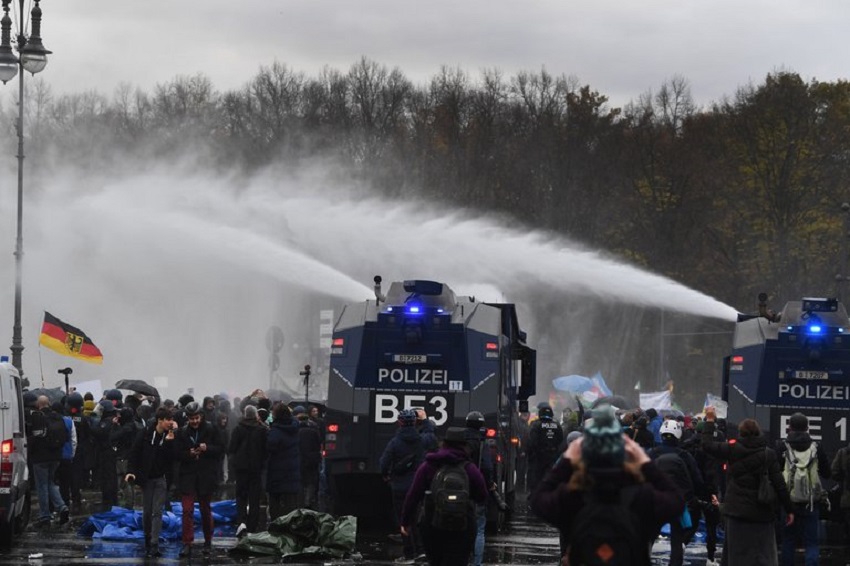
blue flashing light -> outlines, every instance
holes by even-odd
[[[814,324],[810,326],[809,325],[808,329],[811,334],[819,334],[822,332],[823,328],[819,325]]]
[[[9,357],[5,355],[1,355],[3,356],[0,356],[0,363],[2,363],[9,362]]]
[[[393,311],[393,307],[392,306],[388,306],[387,308],[386,306],[386,310],[387,312],[391,312]]]
[[[793,326],[789,326],[791,325],[787,326],[787,330],[790,332],[791,331],[793,331]]]
[[[411,314],[419,314],[421,311],[421,307],[417,305],[412,305],[408,307],[408,312]]]
[[[437,311],[438,314],[441,314],[445,312],[444,309],[440,308],[438,308]]]

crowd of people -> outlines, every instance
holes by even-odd
[[[566,412],[558,423],[551,407],[543,402],[532,420],[522,415],[519,434],[518,489],[526,487],[531,511],[560,530],[564,564],[592,564],[593,556],[611,564],[650,565],[651,549],[664,525],[669,525],[670,566],[682,566],[685,550],[704,517],[708,566],[793,565],[796,549],[802,546],[807,566],[817,565],[820,509],[827,501],[821,481],[833,477],[843,491],[840,504],[847,524],[850,517],[850,452],[843,448],[831,461],[809,433],[806,415],[792,414],[784,439],[772,446],[755,419],[743,419],[730,434],[712,406],[697,417],[664,417],[655,410],[616,411],[608,405],[588,412]],[[319,408],[271,401],[260,389],[232,402],[224,395],[204,398],[200,404],[189,393],[173,401],[107,390],[101,400],[75,392],[52,404],[47,397],[24,394],[29,456],[39,507],[36,527],[68,522],[72,507],[82,504],[82,489],[99,489],[102,511],[117,505],[142,509],[145,546],[149,557],[160,556],[161,511],[171,496],[182,503],[182,557],[191,557],[194,540],[194,506],[199,505],[205,553],[210,551],[214,528],[210,503],[228,483],[234,486],[239,537],[263,527],[262,500],[266,501],[269,522],[297,508],[321,509],[319,482],[325,431]],[[483,414],[470,411],[463,427],[449,427],[438,441],[435,423],[420,408],[399,411],[397,431],[380,457],[380,471],[390,490],[404,554],[396,562],[410,564],[425,560],[434,566],[482,565],[487,504],[506,508],[496,488],[491,450],[487,448]],[[718,557],[718,530],[722,527],[726,539]]]
[[[821,510],[831,505],[823,482],[832,476],[843,493],[841,498],[846,540],[850,543],[850,497],[845,497],[850,486],[848,449],[841,449],[830,462],[822,447],[810,436],[808,418],[799,411],[791,416],[783,439],[771,444],[755,419],[743,419],[728,438],[725,423],[710,406],[700,416],[663,417],[654,409],[619,412],[603,407],[562,423],[568,432],[554,460],[548,450],[540,455],[548,464],[541,477],[531,475],[536,466],[530,465],[531,509],[540,517],[560,529],[565,564],[587,563],[585,556],[602,548],[598,538],[587,534],[586,527],[596,509],[608,505],[607,516],[627,517],[619,531],[623,541],[632,527],[637,529],[640,551],[630,556],[627,544],[620,552],[628,554],[625,561],[609,563],[650,564],[650,551],[664,524],[669,524],[670,566],[682,566],[685,546],[692,540],[701,517],[705,520],[707,566],[794,565],[797,550],[802,548],[807,566],[817,566],[819,558],[818,528]],[[717,530],[722,527],[726,539],[718,557]],[[545,405],[539,408],[540,420],[551,420],[551,410]],[[615,543],[609,543],[605,550],[616,554]],[[588,532],[605,531],[598,525]]]
[[[273,402],[259,389],[231,403],[225,394],[204,398],[200,404],[187,393],[176,402],[111,389],[96,401],[91,393],[72,392],[62,400],[51,403],[47,397],[24,393],[24,400],[30,464],[38,498],[39,515],[34,524],[37,529],[48,526],[56,513],[60,525],[68,522],[71,510],[83,504],[83,488],[100,490],[100,510],[108,510],[117,504],[130,509],[142,505],[145,547],[148,557],[160,556],[161,511],[171,495],[182,503],[182,557],[191,557],[194,538],[194,508],[196,500],[200,509],[205,555],[211,551],[213,522],[210,503],[229,484],[233,484],[237,509],[237,537],[259,530],[261,520],[261,498],[266,494],[269,522],[298,508],[319,509],[319,489],[324,427],[318,405],[290,405],[282,401]]]

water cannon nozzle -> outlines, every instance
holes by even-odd
[[[373,280],[374,280],[374,291],[377,303],[386,302],[386,297],[383,295],[381,287],[382,279],[381,275],[376,275]]]

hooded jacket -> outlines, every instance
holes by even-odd
[[[396,492],[407,492],[412,484],[415,473],[425,456],[425,450],[421,436],[414,426],[400,426],[393,437],[387,445],[380,458],[379,463],[382,477],[388,478],[391,489]],[[397,464],[409,455],[413,455],[413,465],[407,473],[399,474],[395,468]]]
[[[403,505],[401,520],[402,525],[407,526],[413,525],[415,517],[419,504],[424,498],[438,469],[443,465],[449,463],[468,462],[465,468],[469,479],[470,497],[476,504],[483,504],[487,498],[487,490],[483,476],[476,466],[469,462],[465,449],[445,446],[437,451],[426,455],[424,463],[417,469]]]
[[[268,431],[266,446],[268,457],[267,464],[266,487],[267,492],[275,494],[280,493],[299,493],[301,489],[299,423],[291,418],[274,420]]]

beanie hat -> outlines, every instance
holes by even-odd
[[[90,416],[95,408],[96,404],[94,400],[85,400],[83,404],[83,416]]]
[[[790,416],[789,421],[789,428],[793,431],[804,432],[808,430],[808,420],[806,416],[800,412],[796,412]]]
[[[296,405],[292,410],[292,415],[296,416],[307,413],[305,407],[301,405]]]
[[[399,412],[398,415],[398,423],[402,426],[411,426],[415,425],[416,419],[416,412],[411,409],[407,409]]]
[[[619,467],[624,463],[625,452],[622,427],[616,418],[613,407],[604,406],[592,411],[592,423],[585,429],[582,447],[582,456],[588,468],[608,468]]]

